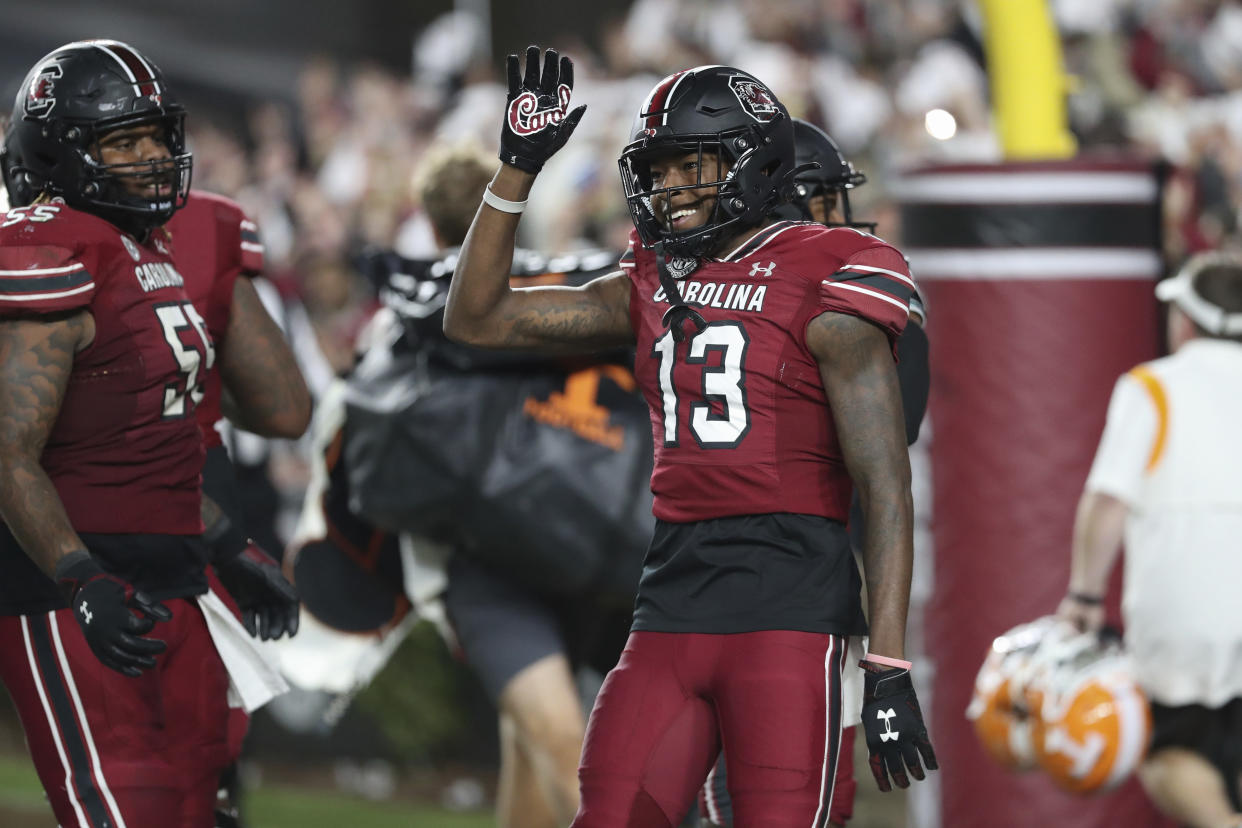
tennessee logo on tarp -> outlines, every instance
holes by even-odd
[[[572,373],[566,380],[563,392],[553,391],[545,402],[529,396],[524,403],[524,413],[536,421],[553,427],[569,429],[582,438],[620,452],[624,445],[625,429],[610,424],[610,409],[598,403],[598,392],[601,378],[606,377],[625,391],[631,391],[637,386],[633,375],[622,366],[602,364]]]

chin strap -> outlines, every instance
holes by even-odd
[[[665,327],[671,329],[675,342],[683,342],[705,329],[707,325],[701,314],[684,302],[676,281],[669,269],[663,241],[654,244],[659,282],[665,293],[670,307],[661,318]],[[688,334],[686,328],[687,320],[693,328],[693,332]]]

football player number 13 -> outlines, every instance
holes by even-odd
[[[742,324],[737,322],[719,322],[710,324],[690,340],[685,362],[690,365],[701,364],[701,395],[689,404],[689,430],[699,445],[705,448],[720,449],[734,448],[740,444],[750,427],[750,415],[746,406],[745,361],[749,340]],[[678,445],[679,397],[673,376],[677,349],[672,333],[668,331],[654,342],[651,356],[659,360],[658,377],[663,403],[664,446]],[[710,354],[717,351],[721,354],[718,365],[709,365]]]
[[[214,348],[203,319],[190,302],[156,305],[155,311],[160,322],[164,338],[178,364],[180,376],[179,381],[165,384],[163,418],[178,418],[186,415],[186,395],[196,405],[202,400],[203,392],[200,371],[210,370],[214,362]]]

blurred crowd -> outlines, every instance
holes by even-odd
[[[680,68],[713,62],[735,65],[767,81],[795,114],[824,126],[871,182],[854,196],[855,214],[880,220],[881,235],[902,243],[892,196],[902,170],[926,161],[1000,161],[1002,151],[991,128],[982,15],[974,2],[953,0],[635,0],[624,16],[603,22],[598,32],[546,43],[575,58],[575,100],[590,107],[571,143],[544,169],[521,227],[520,244],[553,253],[595,247],[621,251],[630,227],[615,166],[638,106],[657,79]],[[235,197],[262,227],[268,272],[301,325],[308,380],[317,388],[352,363],[354,337],[375,306],[371,288],[352,264],[368,245],[392,248],[409,257],[432,256],[436,246],[414,195],[420,161],[437,142],[475,142],[490,153],[497,144],[504,101],[503,62],[491,58],[485,30],[465,12],[454,12],[431,21],[413,40],[409,73],[397,75],[373,65],[343,65],[326,56],[306,64],[292,100],[253,104],[246,114],[244,135],[215,127],[211,118],[190,116],[195,186]],[[1242,203],[1242,0],[1051,0],[1070,80],[1070,123],[1081,153],[1123,153],[1169,164],[1164,244],[1170,264],[1201,248],[1237,245],[1238,204]],[[298,489],[300,473],[295,462],[276,472],[282,487]],[[519,52],[526,46],[495,34],[498,49]]]

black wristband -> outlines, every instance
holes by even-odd
[[[1084,593],[1072,591],[1068,593],[1068,597],[1075,602],[1088,606],[1101,606],[1104,600],[1103,596],[1095,596]]]
[[[64,555],[57,561],[54,571],[53,576],[58,588],[67,601],[72,602],[78,588],[91,578],[104,572],[97,561],[86,550],[78,550]]]
[[[227,516],[221,515],[220,519],[204,531],[203,538],[209,548],[212,563],[218,563],[229,560],[241,554],[249,544],[249,540],[245,533],[235,526]]]

